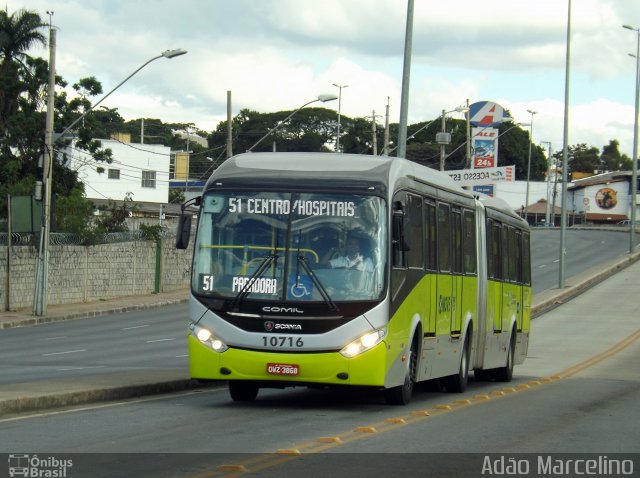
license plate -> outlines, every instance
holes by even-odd
[[[299,374],[299,369],[300,369],[299,365],[293,364],[285,364],[267,363],[267,373],[274,375],[282,375],[295,376]]]

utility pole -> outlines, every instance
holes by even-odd
[[[444,171],[444,166],[445,162],[446,154],[445,148],[446,144],[443,140],[440,145],[441,150],[440,153],[440,165],[439,169],[440,171]],[[442,111],[442,133],[446,133],[446,129],[445,117],[446,113],[444,109]]]
[[[383,155],[388,156],[389,152],[389,112],[390,114],[389,96],[386,107],[385,124],[384,136]]]
[[[373,110],[372,113],[372,137],[373,153],[372,151],[373,156],[377,156],[377,130],[376,119],[375,110]]]
[[[33,309],[33,316],[46,316],[47,308],[48,263],[51,207],[51,199],[53,183],[53,139],[54,117],[55,73],[56,31],[52,26],[51,19],[53,12],[46,11],[50,15],[49,66],[49,78],[47,96],[47,104],[45,134],[45,143],[43,155],[43,178],[44,190],[38,260],[37,264],[35,289]]]
[[[470,117],[470,111],[469,100],[467,97],[466,102],[466,110],[465,114],[466,124],[466,159],[467,169],[471,169],[471,140]]]
[[[232,148],[232,119],[231,96],[231,92],[229,89],[227,92],[227,132],[226,151],[226,155],[228,159],[233,155]]]

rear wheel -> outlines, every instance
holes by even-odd
[[[509,343],[509,347],[507,353],[507,361],[505,366],[495,370],[495,376],[498,381],[505,382],[510,382],[513,377],[514,362],[515,348],[515,334],[516,336],[515,329],[512,333]]]
[[[391,405],[405,405],[409,403],[411,399],[417,375],[417,346],[415,340],[412,344],[409,354],[409,362],[405,379],[404,384],[400,386],[387,389],[384,392],[386,402]]]
[[[255,383],[248,381],[229,381],[229,390],[231,398],[235,401],[242,402],[248,402],[253,401],[256,399],[259,389],[259,388]]]
[[[467,386],[468,380],[469,352],[469,341],[467,335],[461,354],[460,363],[458,373],[444,378],[445,386],[448,392],[461,393],[465,391]]]

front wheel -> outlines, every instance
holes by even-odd
[[[468,336],[465,340],[461,353],[460,363],[458,373],[450,376],[445,377],[445,387],[448,392],[461,393],[465,391],[467,386],[468,380],[469,352],[469,343]]]
[[[405,405],[409,403],[411,399],[417,375],[417,347],[415,341],[412,344],[409,354],[409,362],[405,379],[404,384],[400,386],[387,389],[384,390],[384,394],[387,404],[392,405]]]
[[[259,391],[258,385],[249,381],[229,381],[229,390],[231,398],[235,401],[240,402],[249,402],[255,400]]]

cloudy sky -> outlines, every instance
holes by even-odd
[[[102,103],[118,110],[124,118],[153,117],[168,122],[190,122],[208,132],[226,117],[227,90],[232,91],[232,114],[246,108],[262,112],[292,110],[324,93],[339,93],[333,83],[343,85],[341,112],[352,117],[383,115],[389,100],[391,122],[399,122],[407,0],[244,0],[8,0],[9,14],[23,7],[35,11],[48,20],[47,11],[54,11],[52,22],[57,29],[56,71],[71,84],[82,77],[96,76],[106,93],[142,64],[167,49],[184,48],[189,54],[169,60],[162,58],[150,64]],[[531,122],[530,109],[537,111],[533,125],[533,142],[551,141],[554,151],[562,149],[565,79],[567,0],[453,0],[447,1],[415,0],[408,124],[425,121],[466,102],[493,101],[510,110],[517,122]],[[584,143],[600,148],[611,139],[619,139],[622,153],[632,155],[636,60],[627,55],[636,51],[637,33],[621,28],[624,23],[640,28],[640,0],[572,0],[569,144]],[[39,48],[31,53],[48,58],[48,50]],[[337,100],[323,105],[338,110]]]

